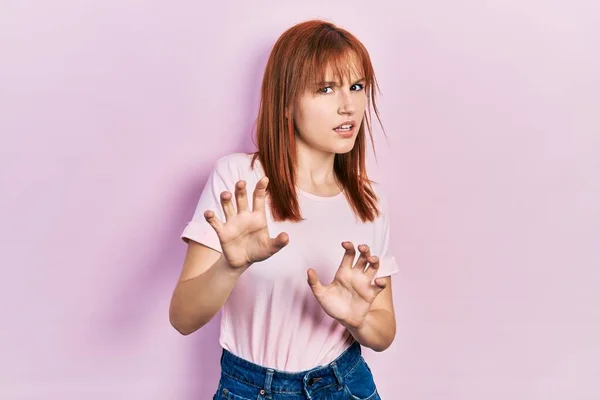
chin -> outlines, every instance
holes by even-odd
[[[342,146],[337,146],[333,149],[332,150],[333,153],[338,154],[345,154],[351,151],[354,147],[354,142],[350,143],[346,145]]]
[[[333,154],[344,154],[350,152],[354,148],[356,141],[356,136],[352,139],[340,140],[338,139],[331,141],[319,143],[314,143],[313,148],[318,150],[322,152]]]

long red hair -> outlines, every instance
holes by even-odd
[[[258,150],[252,160],[252,167],[258,158],[269,181],[269,196],[272,216],[275,221],[301,221],[302,217],[295,188],[296,152],[293,112],[296,101],[306,90],[324,79],[327,67],[331,67],[339,81],[344,74],[349,76],[352,68],[357,68],[364,79],[367,98],[367,108],[353,148],[349,153],[335,155],[334,171],[338,180],[343,187],[347,199],[355,214],[363,221],[372,221],[379,215],[378,200],[366,172],[366,147],[365,124],[374,150],[374,144],[371,125],[371,107],[381,123],[375,100],[377,83],[368,52],[362,43],[351,33],[329,22],[318,20],[311,20],[293,26],[283,33],[275,43],[267,63],[262,83],[260,104],[256,126],[256,138]],[[350,56],[355,56],[359,65],[353,65],[348,62]]]

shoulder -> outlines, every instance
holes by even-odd
[[[379,211],[383,214],[387,214],[388,206],[388,198],[387,191],[384,185],[378,182],[370,180],[370,185],[377,197]]]
[[[245,153],[231,153],[218,159],[215,164],[215,172],[225,179],[229,179],[238,180],[242,179],[246,180],[255,175],[258,171],[258,163],[255,163],[254,168],[252,165],[253,154]]]

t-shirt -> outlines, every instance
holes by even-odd
[[[399,271],[395,259],[388,254],[390,224],[386,199],[379,184],[372,183],[379,200],[380,216],[371,222],[363,223],[353,212],[343,192],[335,196],[323,197],[296,188],[303,221],[299,222],[274,222],[267,207],[267,223],[270,236],[275,238],[281,231],[289,234],[289,244],[267,260],[252,264],[239,278],[223,307],[219,342],[222,347],[237,356],[264,367],[291,372],[303,371],[327,364],[336,358],[353,343],[354,339],[343,326],[324,312],[307,283],[307,269],[314,268],[323,286],[331,283],[344,255],[342,241],[351,241],[354,245],[365,244],[370,247],[371,254],[380,258],[380,268],[376,277],[389,276]],[[259,179],[265,175],[258,158],[252,170],[251,164],[252,154],[233,153],[218,160],[202,192],[192,219],[185,228],[181,236],[184,241],[190,239],[221,252],[220,242],[215,231],[206,221],[203,215],[206,210],[213,210],[221,221],[226,222],[220,203],[220,193],[227,190],[233,194],[236,181],[246,180],[250,211],[252,207],[252,193]]]

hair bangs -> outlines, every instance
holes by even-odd
[[[373,73],[367,73],[373,70],[369,67],[370,61],[361,56],[360,53],[347,44],[342,47],[338,46],[324,49],[320,49],[311,57],[307,58],[305,67],[302,69],[305,71],[300,82],[300,92],[307,90],[313,90],[334,83],[340,85],[344,82],[348,82],[351,84],[363,79],[366,86],[370,86],[373,81]]]

